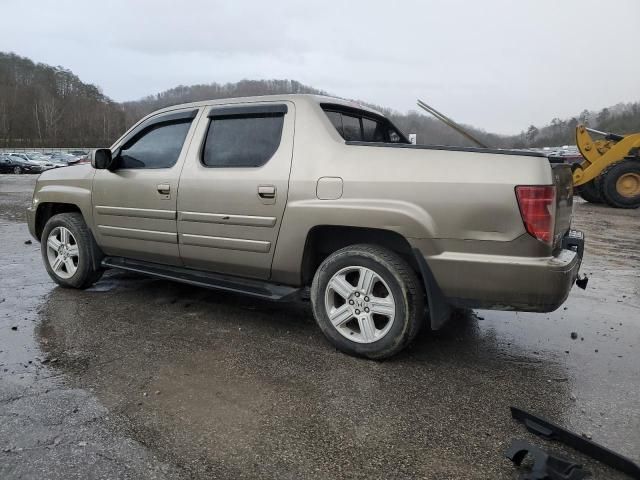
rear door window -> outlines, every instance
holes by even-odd
[[[205,166],[212,167],[259,167],[267,163],[276,152],[280,144],[284,120],[284,114],[256,114],[256,115],[221,117],[215,117],[211,119],[205,142],[202,161]]]

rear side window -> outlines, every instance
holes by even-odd
[[[361,127],[360,122],[360,118],[352,116],[346,114],[342,114],[343,128],[343,136],[345,140],[350,141],[361,141],[362,139]]]
[[[341,136],[344,137],[342,121],[342,114],[338,112],[330,111],[326,111],[325,113],[333,125]]]
[[[368,118],[362,118],[362,129],[363,141],[370,142],[385,142],[383,131],[382,123]]]
[[[148,169],[169,168],[173,166],[178,159],[191,124],[191,119],[168,123],[161,123],[157,124],[133,138],[121,148],[118,163],[118,168],[133,169]]]
[[[365,111],[336,105],[328,105],[322,105],[325,113],[340,135],[347,141],[356,141],[386,143],[410,143],[398,129],[394,127],[390,121],[384,117],[375,115]]]
[[[211,119],[207,134],[203,153],[202,162],[206,167],[259,167],[267,163],[277,150],[280,144],[284,120],[284,114],[254,114],[241,116],[215,117]]]

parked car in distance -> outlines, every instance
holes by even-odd
[[[90,160],[89,155],[85,155],[83,156],[79,156],[75,158],[72,162],[69,162],[69,165],[77,165],[85,163],[90,163]]]
[[[0,173],[7,173],[19,174],[28,173],[40,173],[45,170],[40,164],[24,159],[21,157],[4,154],[0,154]]]
[[[26,161],[31,163],[40,165],[42,167],[42,171],[47,170],[45,169],[55,168],[55,166],[50,160],[46,158],[37,153],[29,153],[13,152],[6,154],[15,157],[20,158]]]
[[[63,165],[53,160],[47,155],[40,152],[26,152],[25,154],[31,161],[38,162],[42,164],[47,168],[57,168],[61,166],[66,166],[66,163]]]
[[[73,164],[77,162],[79,157],[63,152],[56,152],[48,155],[49,160],[57,167],[63,166],[67,166]]]
[[[451,307],[548,312],[557,309],[566,299],[578,275],[584,244],[583,234],[572,230],[572,174],[568,164],[551,165],[544,154],[520,151],[414,145],[381,113],[338,98],[306,95],[285,95],[207,101],[169,107],[144,117],[109,148],[93,151],[91,165],[46,171],[39,177],[27,215],[30,232],[41,244],[42,258],[51,278],[64,287],[85,288],[97,281],[108,267],[274,300],[285,300],[309,295],[318,327],[336,348],[353,355],[379,359],[395,355],[411,342],[425,324],[438,330],[450,316]]]
[[[54,166],[54,168],[67,167],[70,163],[59,158],[54,158],[56,159],[50,159],[50,161]]]

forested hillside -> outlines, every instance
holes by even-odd
[[[108,145],[125,130],[125,118],[123,108],[102,94],[97,86],[84,83],[70,71],[61,67],[54,67],[42,64],[37,64],[26,58],[0,52],[0,146],[15,147]]]
[[[539,128],[532,125],[526,132],[522,132],[520,136],[511,138],[514,146],[532,146],[537,147],[566,145],[575,143],[575,129],[578,124],[585,124],[595,129],[621,134],[640,132],[640,102],[633,103],[621,103],[614,106],[597,111],[584,110],[579,116],[563,120],[555,117],[549,124]]]
[[[137,101],[117,103],[101,93],[99,87],[84,83],[68,69],[35,63],[24,57],[0,52],[0,147],[108,146],[130,126],[145,115],[157,109],[176,104],[201,100],[258,95],[297,93],[330,94],[293,80],[245,80],[235,83],[220,84],[215,83],[176,87]],[[474,135],[490,146],[502,148],[556,146],[574,143],[575,125],[585,123],[597,129],[622,133],[640,131],[640,103],[619,104],[594,113],[585,109],[579,116],[563,120],[555,117],[548,125],[537,127],[533,125],[518,135],[509,136],[490,133],[470,126],[466,126]],[[415,111],[404,114],[379,106],[369,105],[388,114],[404,132],[417,134],[419,144],[470,145],[468,140],[434,118]]]
[[[187,86],[179,86],[154,95],[149,96],[137,101],[123,103],[128,126],[132,124],[145,115],[161,108],[172,105],[206,100],[250,96],[281,94],[317,94],[326,95],[327,93],[302,84],[296,81],[290,80],[243,80],[235,83],[220,84],[216,83]]]
[[[202,100],[259,95],[299,93],[327,95],[331,94],[291,80],[243,80],[236,83],[221,84],[213,83],[205,85],[180,86],[138,101],[124,103],[128,124],[132,124],[141,117],[157,109],[171,105]],[[458,145],[466,146],[471,145],[467,139],[439,121],[431,117],[415,112],[403,114],[381,106],[360,101],[363,104],[382,112],[391,117],[396,125],[406,132],[416,133],[418,137],[418,143],[433,144]],[[488,144],[504,146],[510,140],[506,137],[489,133],[467,126],[474,135]]]

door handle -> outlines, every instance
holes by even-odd
[[[169,195],[170,193],[170,185],[168,184],[158,184],[157,187],[157,192],[163,195]]]
[[[273,185],[262,185],[258,186],[258,196],[265,199],[274,199],[276,196],[276,187]]]

